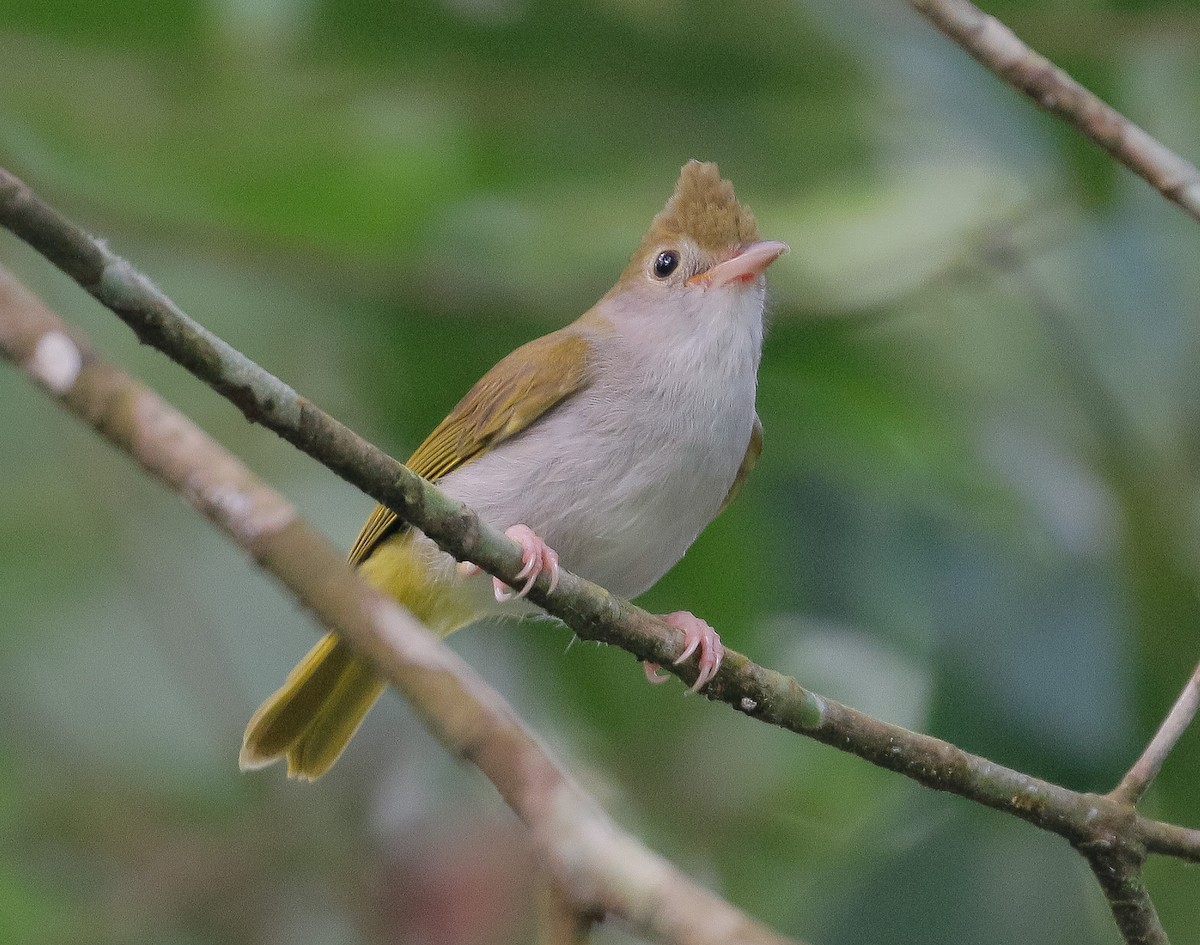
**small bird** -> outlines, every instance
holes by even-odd
[[[370,515],[348,556],[370,584],[398,600],[435,632],[444,635],[514,604],[544,571],[555,585],[560,565],[628,599],[647,591],[680,559],[704,527],[735,497],[762,450],[762,429],[754,407],[762,340],[766,268],[789,248],[782,242],[759,240],[755,219],[712,163],[690,161],[683,167],[671,198],[652,224],[615,286],[574,323],[519,347],[486,373],[410,457],[406,466],[467,505],[521,546],[524,585],[516,591],[448,555],[381,505]],[[252,770],[286,757],[289,776],[312,781],[333,765],[386,685],[369,663],[331,632],[312,649],[252,717],[245,732],[239,766]],[[698,690],[716,675],[724,650],[710,625],[682,610],[662,618],[685,634],[684,659],[698,653]],[[647,664],[647,677],[658,682],[657,667]]]

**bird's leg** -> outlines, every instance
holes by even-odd
[[[683,632],[685,637],[685,649],[674,662],[675,666],[682,663],[699,649],[699,673],[690,691],[697,692],[716,675],[724,655],[724,647],[716,631],[706,622],[686,611],[678,611],[660,617],[667,624]],[[647,679],[653,683],[662,683],[671,677],[659,674],[659,664],[645,661],[644,668]]]
[[[515,576],[517,580],[526,579],[520,592],[515,592],[498,578],[493,578],[494,593],[497,600],[502,602],[525,597],[537,578],[543,571],[548,570],[551,576],[549,591],[553,592],[559,580],[559,559],[556,553],[526,525],[518,524],[507,529],[505,535],[521,546],[523,569]],[[457,567],[463,576],[471,576],[480,572],[480,568],[470,562],[460,562]]]

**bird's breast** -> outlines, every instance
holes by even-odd
[[[756,350],[717,384],[698,367],[665,362],[633,364],[624,372],[607,371],[605,378],[556,408],[520,434],[447,477],[441,483],[450,494],[475,508],[486,521],[501,529],[520,522],[529,526],[554,548],[567,568],[621,595],[633,598],[650,587],[678,561],[720,508],[747,450],[753,424],[757,360]]]

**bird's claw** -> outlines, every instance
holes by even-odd
[[[697,692],[713,679],[720,667],[724,654],[724,647],[716,631],[704,621],[685,611],[681,611],[665,615],[661,618],[668,624],[684,633],[685,648],[673,665],[681,664],[698,651],[698,676],[689,691]],[[664,682],[670,676],[661,674],[659,663],[644,662],[644,671],[649,682],[657,684]]]
[[[493,578],[494,595],[497,601],[504,602],[525,597],[542,571],[549,571],[550,575],[549,591],[553,592],[558,585],[560,571],[558,554],[529,528],[521,523],[506,530],[505,535],[521,546],[523,566],[520,572],[515,576],[517,580],[526,579],[520,591],[515,591],[498,578]]]

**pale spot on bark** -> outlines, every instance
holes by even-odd
[[[77,379],[82,367],[82,355],[78,347],[69,337],[58,331],[49,331],[39,340],[27,366],[28,371],[44,385],[57,394],[62,395],[69,391]]]
[[[243,544],[252,543],[260,538],[280,531],[293,521],[295,514],[293,507],[274,492],[255,485],[248,486],[243,482],[223,480],[219,474],[213,477],[211,470],[200,470],[187,481],[185,489],[205,511],[233,534]]]

